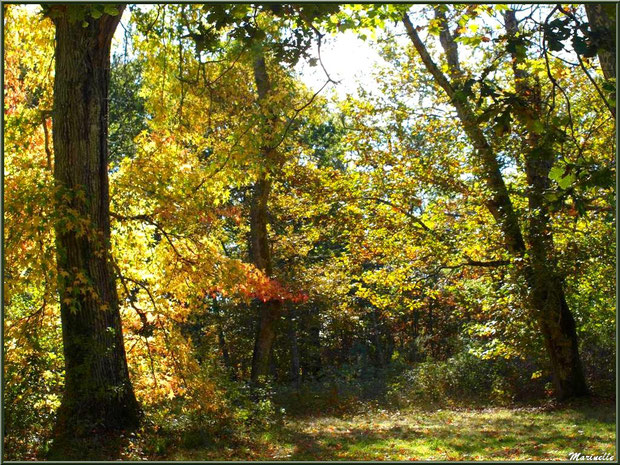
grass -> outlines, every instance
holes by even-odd
[[[364,413],[338,416],[323,416],[319,415],[288,419],[268,430],[235,440],[216,440],[206,447],[174,448],[163,453],[165,460],[288,460],[292,461],[331,460],[568,460],[571,452],[580,452],[586,455],[615,455],[615,406],[613,402],[589,400],[556,407],[461,409],[392,411],[377,409]]]

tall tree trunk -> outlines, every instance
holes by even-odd
[[[288,333],[290,341],[291,365],[291,381],[299,391],[300,383],[300,366],[299,351],[297,337],[297,333],[295,317],[295,313],[293,309],[289,310],[288,327]]]
[[[470,106],[456,94],[456,88],[443,73],[434,62],[416,31],[408,16],[404,15],[403,22],[415,48],[419,54],[426,68],[450,98],[465,132],[475,149],[480,161],[480,168],[482,177],[491,196],[486,202],[487,208],[493,216],[502,233],[506,249],[515,254],[524,253],[525,245],[519,226],[518,218],[511,203],[508,191],[501,173],[500,165],[495,154],[478,124],[474,113]],[[452,51],[447,57],[451,59],[457,55]],[[455,63],[448,62],[449,69],[455,68]]]
[[[222,360],[226,368],[231,372],[231,375],[234,379],[234,374],[233,367],[228,350],[226,341],[224,333],[220,323],[218,323],[218,342],[222,356]]]
[[[547,211],[532,210],[545,204],[542,194],[548,181],[548,171],[551,167],[545,155],[536,150],[532,150],[526,161],[528,181],[537,184],[529,189],[528,198],[531,212],[537,211],[530,221],[529,242],[534,257],[520,269],[529,287],[529,306],[544,338],[550,360],[557,397],[564,398],[583,395],[588,393],[579,358],[574,319],[567,305],[561,281],[548,261],[541,259],[542,255],[548,253],[551,237]],[[486,204],[501,230],[506,250],[516,258],[523,258],[527,250],[516,213],[505,185],[497,157],[478,123],[472,108],[456,92],[459,81],[458,55],[454,41],[447,50],[448,68],[454,82],[450,81],[433,61],[406,13],[402,18],[408,34],[427,69],[451,99],[466,133],[475,149],[480,161],[482,176],[491,195]],[[442,44],[450,40],[450,36],[444,35]],[[448,27],[444,21],[442,28]]]
[[[321,348],[321,341],[320,334],[321,330],[320,311],[320,305],[314,305],[309,312],[308,337],[307,345],[308,353],[307,366],[309,375],[314,378],[318,378],[322,369]]]
[[[418,310],[414,308],[413,312],[412,335],[411,341],[410,360],[413,362],[417,362],[419,358],[418,348],[419,340],[419,323],[420,315]]]
[[[222,360],[225,366],[229,373],[232,380],[237,380],[237,375],[235,365],[231,359],[224,331],[224,327],[221,314],[220,307],[216,299],[213,299],[212,304],[212,308],[216,316],[216,323],[218,334],[218,343],[222,356]]]
[[[275,350],[275,346],[272,342],[271,348],[270,346],[269,361],[269,371],[271,378],[275,381],[279,380],[278,379],[278,365],[276,359]]]
[[[606,80],[612,79],[616,79],[616,41],[615,4],[585,3],[585,8],[592,34],[591,39],[597,44],[598,48],[597,52],[601,68],[604,76]]]
[[[302,334],[300,352],[300,362],[302,374],[302,380],[305,381],[318,378],[322,367],[320,333],[320,323],[319,319],[320,307],[317,305],[309,308],[307,313],[300,320],[300,330]],[[351,342],[347,331],[343,330],[341,334],[341,349],[337,356],[339,363],[344,362],[350,349]]]
[[[434,312],[433,314],[434,306],[434,300],[431,298],[428,307],[428,346],[430,354],[433,359],[436,359],[435,347],[434,338],[435,334],[434,325]]]
[[[271,189],[271,181],[267,178],[267,171],[263,168],[254,186],[250,210],[250,242],[249,246],[250,258],[255,266],[264,272],[268,277],[272,277],[272,262],[267,228],[268,220],[268,201]],[[260,378],[268,374],[271,349],[275,335],[275,324],[280,316],[282,309],[282,303],[278,300],[269,300],[265,302],[258,302],[259,309],[258,324],[252,362],[251,379],[253,383],[259,382]],[[271,90],[271,86],[266,67],[264,56],[260,54],[254,61],[254,78],[258,93],[259,102],[264,101]],[[268,168],[275,164],[277,154],[273,148],[265,147],[262,152],[264,163]]]
[[[512,53],[512,65],[515,82],[515,89],[525,103],[514,113],[524,126],[529,127],[523,149],[525,160],[529,214],[527,241],[530,252],[529,268],[525,270],[528,279],[530,304],[536,315],[550,359],[555,387],[559,397],[569,397],[585,395],[588,391],[579,356],[578,343],[575,321],[566,301],[563,283],[557,270],[554,242],[548,207],[545,197],[550,188],[549,173],[554,163],[553,136],[536,129],[532,122],[539,121],[542,128],[544,119],[540,83],[528,73],[522,59],[517,54]],[[519,34],[518,23],[514,10],[507,10],[504,15],[507,37],[515,37]]]
[[[383,368],[385,364],[385,359],[378,319],[377,310],[376,306],[372,306],[371,314],[371,318],[373,326],[372,332],[375,345],[375,363],[378,368]]]
[[[58,434],[78,434],[86,428],[118,429],[138,425],[139,409],[129,377],[124,346],[115,279],[109,256],[110,229],[107,161],[109,61],[110,43],[121,16],[104,15],[97,19],[90,17],[87,7],[74,5],[52,5],[49,12],[56,27],[54,102],[53,113],[54,177],[59,190],[59,210],[67,215],[55,225],[60,304],[65,362],[65,390],[60,409],[57,430]],[[85,20],[72,20],[70,13],[82,9],[87,16]],[[86,231],[80,232],[79,224],[86,225]],[[120,13],[125,6],[116,6]]]

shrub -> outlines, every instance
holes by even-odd
[[[548,379],[542,376],[532,379],[533,365],[518,359],[482,359],[468,352],[462,352],[444,361],[428,361],[419,363],[394,378],[387,392],[388,401],[399,407],[413,405],[467,405],[488,403],[499,404],[506,404],[535,397],[542,397],[544,392],[544,382]]]

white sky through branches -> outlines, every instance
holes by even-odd
[[[321,54],[322,62],[329,76],[339,84],[331,85],[341,99],[348,94],[355,94],[359,85],[368,91],[375,89],[377,85],[373,73],[374,66],[384,61],[371,43],[361,40],[352,30],[337,34],[335,37],[329,37],[321,47]],[[302,62],[296,67],[301,79],[311,90],[316,91],[326,82],[327,78],[320,63],[311,68],[307,62]],[[316,46],[313,51],[316,55]]]

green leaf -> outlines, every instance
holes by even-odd
[[[567,171],[564,167],[558,166],[554,166],[550,171],[548,177],[553,180],[556,181],[560,188],[565,189],[572,185],[576,181],[576,176],[572,173],[567,173]]]
[[[558,40],[551,38],[548,41],[548,46],[551,51],[560,51],[564,49],[564,46],[562,42]]]
[[[561,194],[557,192],[549,192],[545,194],[544,193],[544,198],[549,202],[554,203],[552,202],[556,202],[561,198]]]
[[[103,11],[98,8],[98,6],[94,6],[91,12],[91,14],[92,18],[97,19],[98,19],[103,15]]]
[[[602,87],[605,91],[612,93],[615,93],[616,91],[616,87],[615,82],[608,80],[603,82]]]
[[[548,176],[550,179],[556,181],[562,178],[565,170],[563,167],[557,166],[555,166],[551,168],[551,169]]]
[[[528,125],[528,129],[532,132],[536,134],[541,134],[543,133],[545,128],[543,123],[540,120],[536,119],[535,120],[531,120]]]
[[[572,185],[576,178],[574,174],[568,174],[570,175],[564,177],[557,181],[559,186],[563,189],[565,189]]]
[[[573,47],[578,54],[585,57],[592,57],[596,56],[597,52],[597,47],[592,45],[583,37],[575,36],[573,39]]]
[[[104,8],[104,13],[109,14],[107,15],[115,16],[119,15],[120,12],[119,11],[116,7],[109,5],[105,5]]]
[[[511,127],[511,122],[512,118],[509,111],[506,111],[494,119],[495,127],[494,125],[494,130],[497,136],[497,137],[501,137],[510,131]]]

